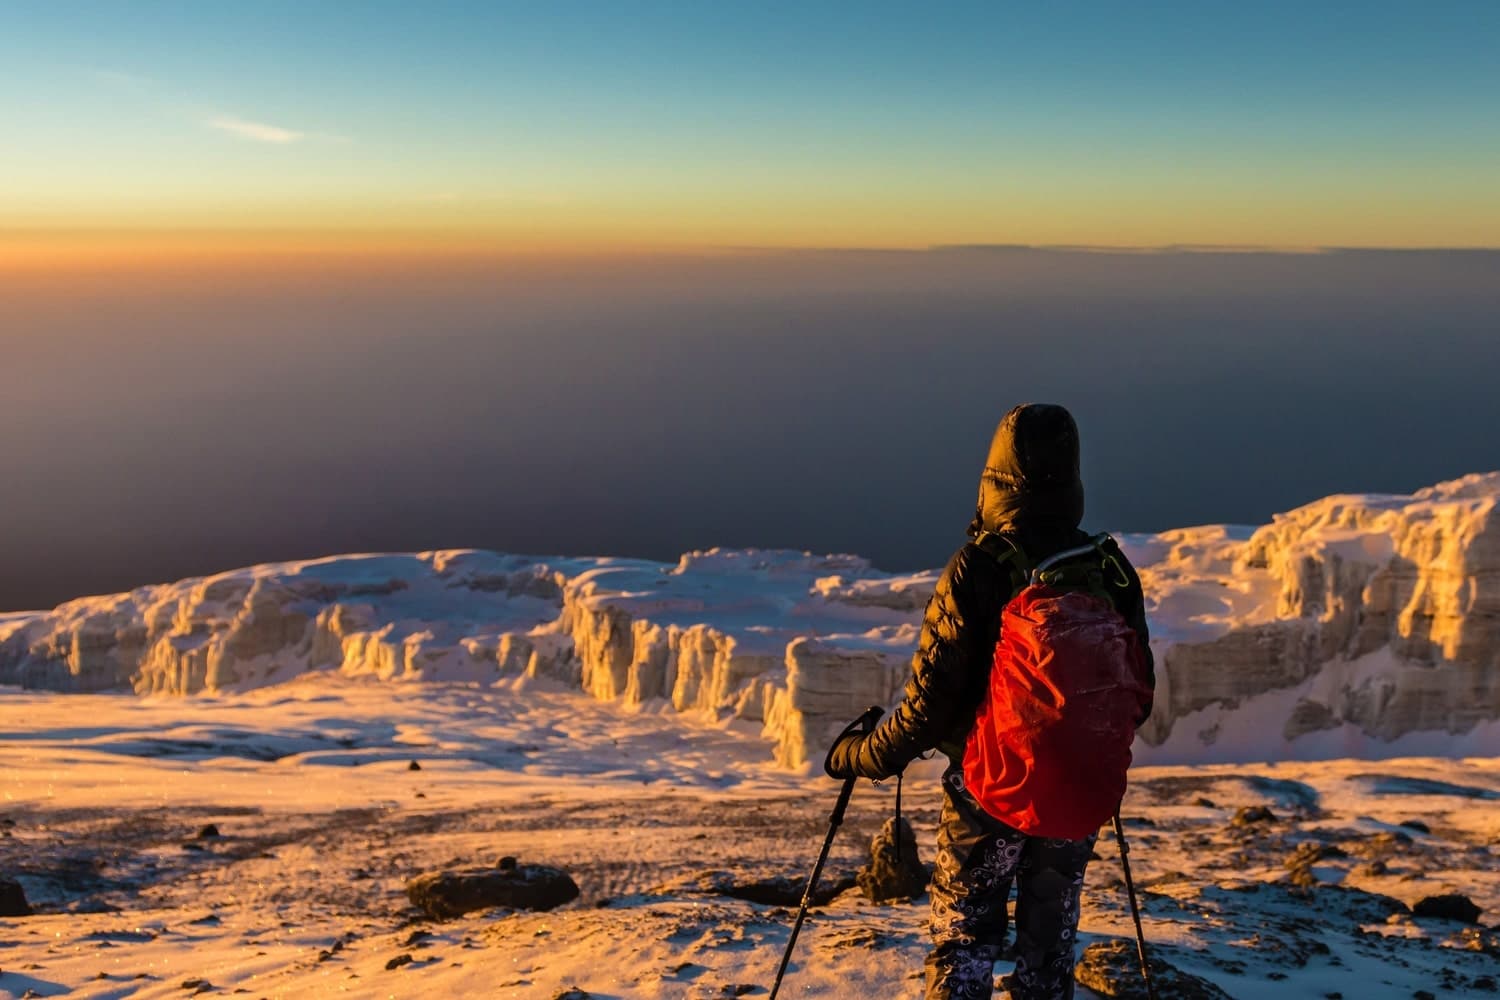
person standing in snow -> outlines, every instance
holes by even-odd
[[[965,1000],[992,997],[994,969],[1007,929],[1007,902],[1013,879],[1017,885],[1015,1000],[1063,1000],[1073,997],[1074,952],[1084,875],[1097,833],[1073,839],[1028,835],[989,814],[965,787],[964,754],[976,716],[986,698],[1004,610],[1018,589],[1015,571],[1003,556],[1007,550],[1022,552],[1033,567],[1051,555],[1091,543],[1080,527],[1084,506],[1077,426],[1063,406],[1029,403],[1012,409],[999,423],[981,479],[976,515],[968,530],[970,540],[950,558],[928,603],[912,672],[899,705],[871,733],[846,735],[830,751],[828,769],[833,777],[883,779],[899,773],[916,757],[935,748],[949,756],[937,842],[936,868],[929,888],[933,945],[926,962],[926,1000]],[[1100,550],[1121,571],[1110,576],[1105,595],[1138,641],[1144,709],[1132,724],[1141,725],[1149,711],[1154,680],[1140,578],[1111,539]]]

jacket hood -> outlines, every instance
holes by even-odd
[[[982,532],[1051,532],[1078,529],[1084,514],[1084,494],[1080,471],[1079,433],[1071,414],[1061,406],[1049,404],[1023,404],[1009,411],[998,425],[981,478],[975,518],[968,531],[972,537]]]

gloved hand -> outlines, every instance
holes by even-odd
[[[867,735],[863,733],[845,733],[838,738],[831,748],[825,761],[825,772],[831,777],[841,780],[845,780],[861,776],[857,766]]]
[[[886,775],[863,772],[858,768],[865,742],[884,712],[879,706],[872,706],[857,719],[846,726],[834,742],[825,759],[825,773],[838,780],[847,780],[861,776],[880,778]]]

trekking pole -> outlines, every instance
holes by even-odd
[[[1120,814],[1117,808],[1112,819],[1121,858],[1121,862],[1136,934],[1136,940],[1141,971],[1149,1000],[1158,1000],[1150,974],[1139,907],[1128,860],[1129,849],[1124,834]]]
[[[797,939],[806,917],[812,899],[838,829],[842,822],[855,785],[858,779],[852,776],[844,781],[830,818],[830,824],[823,844],[804,891],[794,923],[769,996],[769,1000],[776,1000]],[[828,753],[847,735],[869,732],[884,712],[879,706],[872,706],[858,719],[848,725],[835,740]],[[829,766],[825,760],[825,770]]]

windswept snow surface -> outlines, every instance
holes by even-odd
[[[714,871],[733,879],[804,878],[823,837],[836,783],[769,763],[758,742],[735,731],[527,683],[405,685],[323,674],[246,692],[191,697],[1,691],[0,874],[19,878],[38,914],[0,922],[0,996],[173,997],[189,995],[542,998],[576,986],[601,999],[765,996],[792,922],[792,910],[717,895]],[[1409,998],[1420,988],[1441,996],[1474,996],[1500,960],[1471,946],[1487,940],[1453,922],[1405,915],[1374,893],[1410,904],[1429,894],[1465,892],[1494,924],[1500,911],[1500,761],[1420,759],[1135,769],[1125,811],[1154,954],[1243,998]],[[926,902],[874,907],[851,891],[811,914],[786,983],[789,998],[917,998],[926,939]],[[570,870],[583,894],[553,913],[483,912],[436,924],[408,906],[403,885],[420,871],[492,863],[505,854]],[[1114,845],[1102,839],[1088,878],[1081,944],[1132,934]],[[829,864],[830,881],[853,868],[892,806],[893,788],[861,783]],[[929,862],[938,802],[931,762],[908,773],[903,804]],[[1322,848],[1311,890],[1291,887],[1286,860],[1306,843]],[[1233,825],[1237,810],[1264,804],[1276,818],[1248,827]],[[197,837],[212,822],[221,836]]]

